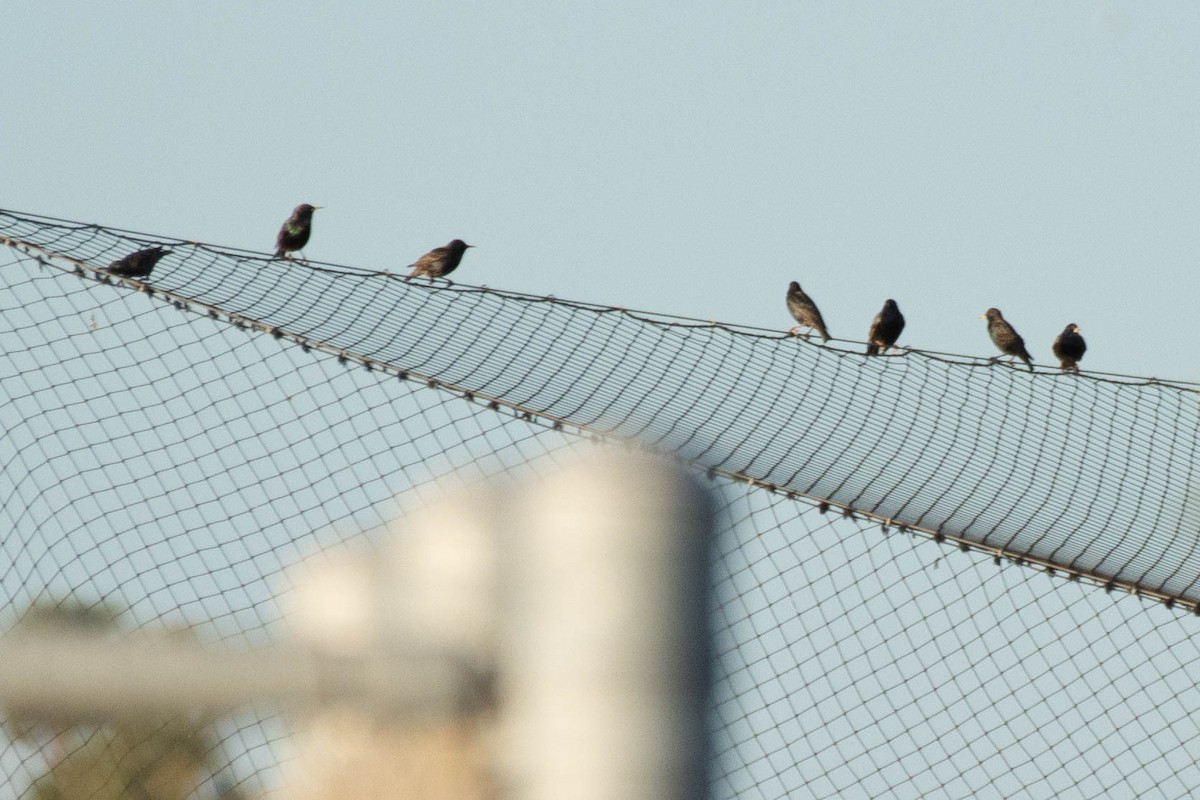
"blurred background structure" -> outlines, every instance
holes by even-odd
[[[38,797],[186,797],[220,765],[211,763],[211,721],[246,706],[273,707],[290,717],[297,749],[280,793],[316,800],[339,798],[702,798],[707,792],[706,716],[709,702],[706,578],[713,509],[703,489],[667,461],[616,451],[595,453],[529,486],[462,488],[416,514],[375,553],[324,553],[296,567],[296,586],[288,597],[292,634],[275,646],[250,649],[202,644],[176,630],[119,637],[110,614],[70,604],[34,607],[0,643],[0,695],[12,740],[36,745],[88,731],[81,748],[63,754],[31,788]],[[236,794],[226,782],[218,794]]]
[[[1098,375],[1033,374],[967,357],[911,352],[867,361],[851,346],[825,347],[782,334],[456,285],[435,285],[337,265],[286,263],[255,254],[1,211],[0,371],[5,528],[0,584],[8,629],[30,609],[126,630],[184,629],[207,647],[274,648],[287,640],[280,596],[306,597],[294,565],[336,561],[334,546],[348,539],[366,559],[377,559],[384,527],[435,496],[435,478],[453,472],[466,482],[509,473],[534,458],[542,471],[573,452],[628,440],[664,453],[716,487],[718,528],[706,608],[715,639],[709,788],[713,797],[965,796],[1186,796],[1200,780],[1194,673],[1200,513],[1191,491],[1200,414],[1195,387]],[[170,770],[136,765],[139,786],[172,784],[200,796],[255,796],[285,787],[297,740],[273,708],[251,705],[176,732],[163,723],[161,740],[105,726],[58,731],[11,713],[0,761],[13,797],[107,753],[114,738],[135,736],[149,756],[114,758],[113,777],[130,765],[172,763]],[[171,248],[147,284],[103,275],[108,263],[151,243]],[[331,719],[311,740],[354,742],[343,721]],[[352,647],[351,624],[317,626],[346,636],[326,648]],[[360,582],[331,570],[324,579],[349,588]]]

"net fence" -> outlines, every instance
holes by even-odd
[[[536,457],[628,437],[672,454],[710,476],[724,501],[713,611],[720,653],[714,711],[714,789],[717,797],[965,796],[1187,796],[1200,781],[1192,614],[1199,600],[1198,508],[1191,489],[1199,411],[1195,386],[1089,374],[1030,373],[970,357],[912,351],[870,360],[848,342],[826,347],[771,332],[467,286],[404,280],[387,272],[272,260],[254,253],[0,210],[0,423],[0,471],[6,527],[0,575],[7,624],[38,599],[70,596],[113,606],[124,626],[187,625],[223,640],[262,643],[277,638],[288,566],[361,530],[377,530],[451,471],[498,474]],[[287,732],[269,713],[248,713],[222,723],[219,745],[222,779],[250,793],[273,785]],[[9,795],[19,794],[44,768],[36,748],[15,741],[0,753]],[[145,284],[95,271],[152,243],[172,249]]]

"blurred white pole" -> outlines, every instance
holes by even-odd
[[[558,472],[527,493],[512,520],[513,527],[502,551],[502,586],[507,593],[501,649],[502,783],[513,797],[525,800],[688,800],[706,796],[705,720],[709,680],[706,608],[706,565],[712,529],[710,501],[704,491],[667,461],[618,451],[602,451],[593,458]]]

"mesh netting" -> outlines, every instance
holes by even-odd
[[[770,333],[338,267],[267,260],[261,255],[0,211],[7,256],[0,264],[0,412],[6,534],[0,584],[10,618],[38,597],[74,595],[120,606],[125,624],[191,623],[222,639],[265,642],[279,635],[275,596],[287,589],[286,565],[398,514],[393,495],[415,504],[434,477],[454,470],[501,473],[533,456],[583,446],[596,434],[638,439],[712,474],[726,503],[715,575],[720,663],[715,711],[717,796],[780,798],[847,794],[962,797],[977,794],[1090,797],[1129,793],[1184,797],[1200,780],[1191,672],[1199,655],[1189,638],[1196,600],[1198,510],[1189,493],[1199,415],[1192,387],[1091,375],[1035,374],[970,358],[915,352],[875,359]],[[229,776],[249,790],[270,782],[284,727],[273,717],[246,715],[223,724],[221,745]],[[143,294],[136,280],[97,283],[93,269],[155,242],[171,247]],[[37,754],[15,743],[0,758],[14,793],[41,772]],[[1148,606],[1089,584],[1167,601]]]

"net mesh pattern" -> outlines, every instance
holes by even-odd
[[[1,211],[0,462],[5,487],[0,589],[10,618],[39,597],[77,596],[121,607],[124,625],[190,624],[224,640],[264,643],[280,634],[276,597],[288,588],[287,566],[360,530],[372,531],[420,500],[434,478],[452,471],[502,473],[538,455],[591,446],[594,436],[634,438],[710,474],[724,502],[712,609],[719,646],[713,783],[717,797],[966,796],[1187,796],[1200,779],[1197,769],[1192,609],[1197,601],[1197,507],[1190,493],[1198,419],[1195,387],[1095,375],[1034,374],[970,357],[914,352],[868,360],[849,346],[824,347],[774,333],[326,265],[269,260],[264,255]],[[229,775],[250,790],[271,784],[284,728],[274,717],[248,714],[223,723],[221,745]],[[172,248],[148,282],[109,279],[95,269],[150,243]],[[40,758],[18,742],[0,754],[13,795],[39,774]]]

